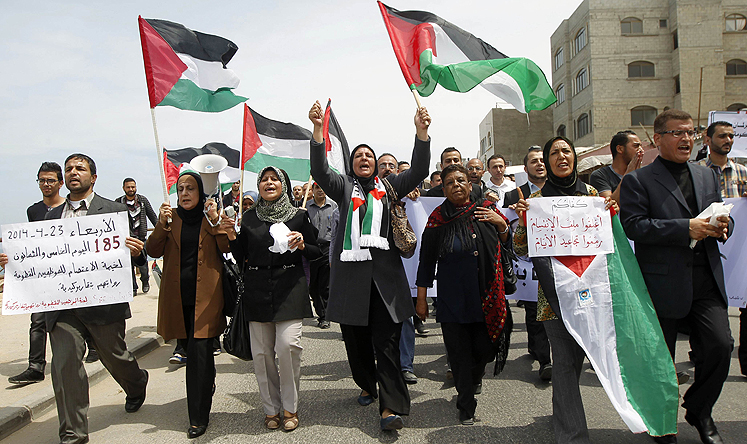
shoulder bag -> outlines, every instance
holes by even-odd
[[[388,180],[382,179],[387,191],[387,195],[390,203],[391,223],[393,234],[394,242],[399,251],[401,256],[405,258],[409,258],[413,256],[417,245],[417,238],[411,225],[408,220],[405,208],[405,204],[399,200],[395,190]]]

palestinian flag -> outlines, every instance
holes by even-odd
[[[632,432],[637,433],[647,432],[654,437],[677,433],[678,387],[675,368],[637,261],[623,230],[618,215],[611,217],[615,249],[613,253],[594,256],[568,256],[548,258],[532,258],[540,283],[554,311],[559,313],[567,330],[585,352],[615,409]],[[539,261],[545,261],[541,266],[537,266]]]
[[[197,156],[205,154],[213,154],[218,155],[224,158],[228,161],[228,166],[220,172],[218,177],[223,192],[227,191],[233,183],[239,181],[241,174],[239,159],[241,155],[239,151],[229,147],[223,143],[213,142],[205,145],[201,148],[186,148],[174,150],[164,150],[164,168],[166,179],[166,183],[170,194],[176,194],[176,184],[179,174],[186,170],[195,170],[190,166],[190,161]]]
[[[557,100],[540,67],[527,58],[510,58],[479,38],[431,13],[422,11],[398,11],[379,2],[379,6],[399,64],[408,86],[423,96],[429,96],[439,84],[446,89],[457,92],[468,92],[479,84],[503,101],[502,107],[512,107],[523,113],[545,109]]]
[[[291,123],[286,123],[272,120],[265,117],[245,105],[245,116],[243,150],[243,159],[245,170],[258,173],[266,166],[273,166],[284,169],[293,181],[307,182],[310,175],[309,142],[312,137],[312,133],[306,129]],[[344,168],[343,163],[345,158],[340,151],[343,145],[338,137],[337,142],[328,147],[328,158],[333,169]],[[332,115],[332,135],[338,131],[336,121]],[[344,135],[341,140],[344,141]]]
[[[323,121],[323,135],[325,142],[325,147],[327,154],[328,165],[339,173],[344,174],[347,172],[349,161],[349,155],[350,153],[348,144],[343,132],[331,108],[331,99],[328,99]]]
[[[234,95],[231,89],[236,88],[240,80],[233,71],[225,67],[239,48],[234,43],[224,38],[191,30],[179,24],[163,20],[145,19],[139,16],[138,20],[151,109],[157,106],[171,106],[181,109],[208,112],[218,112],[226,110],[248,99]]]

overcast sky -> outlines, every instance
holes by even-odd
[[[116,1],[28,1],[6,3],[0,16],[0,154],[0,181],[0,224],[26,221],[25,208],[42,198],[35,181],[37,169],[43,160],[62,163],[68,154],[80,151],[91,156],[99,166],[95,192],[112,199],[122,195],[122,179],[130,175],[138,181],[138,188],[157,208],[162,196],[136,16],[176,21],[191,29],[228,38],[240,48],[228,66],[242,79],[235,93],[249,98],[248,105],[270,119],[291,122],[312,129],[306,113],[315,100],[333,99],[333,108],[350,144],[367,143],[378,153],[388,151],[408,161],[414,138],[413,117],[416,105],[398,66],[375,0],[277,1]],[[511,57],[528,57],[540,65],[550,81],[550,35],[575,9],[581,0],[495,1],[451,1],[389,0],[386,4],[400,10],[418,9],[432,12],[479,37]],[[494,97],[479,87],[464,95],[439,88],[429,97],[421,99],[431,114],[432,160],[447,146],[457,146],[466,157],[474,157],[479,147],[478,125],[495,103]],[[241,149],[242,109],[238,107],[213,115],[157,106],[156,114],[161,145],[169,149],[201,146],[214,140]]]

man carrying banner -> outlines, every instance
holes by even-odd
[[[87,414],[89,405],[88,380],[82,362],[85,349],[85,336],[90,336],[96,345],[101,361],[126,394],[125,410],[129,413],[136,412],[144,402],[148,377],[147,371],[139,368],[137,361],[128,350],[124,340],[125,330],[125,319],[131,317],[129,303],[114,304],[46,312],[45,319],[52,350],[52,380],[60,425],[59,430],[60,442],[66,444],[79,444],[88,442],[88,421]],[[60,219],[126,211],[125,206],[99,196],[92,191],[96,180],[96,166],[91,158],[83,154],[72,154],[65,161],[65,184],[70,191],[65,203],[55,208],[46,215],[45,219]],[[125,243],[138,264],[144,263],[143,242],[135,238],[127,237]],[[7,254],[0,254],[0,267],[9,263]]]
[[[728,322],[728,304],[721,260],[717,240],[724,241],[733,230],[733,219],[721,215],[716,225],[695,217],[713,202],[720,202],[719,179],[715,172],[689,162],[695,133],[691,116],[685,112],[671,109],[658,115],[654,123],[654,143],[658,146],[660,155],[652,164],[626,174],[621,184],[621,220],[627,236],[635,242],[635,253],[662,328],[671,355],[674,360],[678,323],[685,321],[691,327],[690,344],[696,356],[694,382],[683,397],[686,421],[697,429],[703,443],[722,443],[711,415],[713,407],[720,394],[728,374],[733,341]],[[676,434],[655,438],[658,443],[677,443]],[[691,249],[691,239],[698,242]]]

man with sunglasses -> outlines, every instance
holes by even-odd
[[[686,112],[670,109],[658,115],[654,123],[654,142],[659,150],[659,157],[649,165],[626,174],[621,182],[620,195],[621,220],[627,236],[635,242],[635,253],[673,360],[679,323],[690,326],[690,345],[696,356],[694,382],[684,395],[685,420],[698,430],[702,442],[710,444],[722,442],[711,415],[728,374],[733,343],[728,320],[728,303],[721,260],[717,241],[725,242],[734,227],[731,217],[720,216],[712,226],[709,220],[696,217],[712,203],[722,201],[718,175],[712,170],[690,162],[695,133],[691,116]],[[677,443],[676,434],[653,438],[660,443]],[[696,241],[693,248],[690,241]]]

